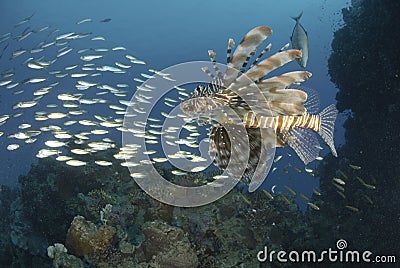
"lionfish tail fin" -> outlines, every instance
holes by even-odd
[[[338,111],[334,104],[331,105],[327,107],[319,113],[320,121],[321,123],[319,133],[323,139],[331,149],[332,153],[335,157],[337,157],[337,153],[334,144],[334,126],[338,112]]]
[[[294,17],[291,18],[294,19],[297,23],[299,21],[303,14],[303,10],[298,16]]]

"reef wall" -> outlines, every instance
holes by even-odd
[[[345,25],[335,33],[332,45],[333,51],[329,59],[329,72],[332,80],[339,89],[337,96],[337,106],[340,111],[350,114],[344,126],[346,130],[346,144],[339,150],[337,159],[330,158],[323,163],[321,175],[321,189],[324,193],[323,202],[328,207],[315,218],[315,232],[319,233],[323,241],[333,241],[340,238],[348,239],[354,249],[368,249],[376,253],[391,254],[400,252],[400,234],[397,229],[400,223],[400,165],[400,116],[400,57],[397,56],[400,39],[400,18],[398,14],[400,7],[400,1],[383,0],[381,1],[366,0],[362,1],[352,1],[352,7],[342,10]],[[338,190],[329,180],[333,177],[339,177],[346,181],[346,190],[343,199],[337,194]],[[352,211],[344,212],[339,208],[350,204],[361,210],[356,212]]]

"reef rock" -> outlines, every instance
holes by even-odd
[[[83,261],[75,256],[64,253],[61,253],[60,255],[59,253],[53,261],[53,266],[56,268],[83,268],[85,267]]]
[[[49,258],[53,259],[53,266],[56,268],[84,268],[84,264],[82,260],[72,255],[67,254],[67,249],[64,245],[59,243],[55,243],[54,246],[49,246],[47,249],[47,253]]]
[[[161,267],[172,268],[189,268],[198,266],[198,258],[190,243],[189,239],[182,229],[171,226],[161,221],[147,222],[143,227],[143,231],[145,236],[145,240],[141,246],[148,261],[154,259]]]
[[[93,223],[89,221],[85,220],[85,218],[81,216],[76,216],[73,220],[69,229],[67,233],[66,240],[66,244],[67,248],[73,252],[77,256],[88,256],[100,254],[106,250],[111,247],[113,237],[116,232],[115,228],[111,226],[101,225],[103,226],[97,226]]]

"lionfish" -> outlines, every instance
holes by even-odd
[[[316,96],[295,86],[310,78],[312,74],[307,71],[297,71],[289,72],[269,78],[265,78],[270,72],[302,56],[302,51],[294,49],[287,49],[287,45],[270,57],[264,58],[264,54],[270,51],[271,44],[267,45],[255,59],[253,63],[247,68],[250,58],[255,55],[256,49],[266,38],[272,34],[272,29],[267,26],[259,26],[249,31],[231,54],[235,44],[232,38],[228,42],[226,71],[222,73],[216,63],[214,51],[209,50],[209,54],[216,76],[206,67],[202,70],[212,78],[211,83],[205,86],[199,85],[189,97],[180,104],[181,110],[188,115],[199,120],[205,117],[207,122],[212,124],[209,136],[209,153],[217,167],[224,170],[234,161],[233,170],[240,161],[246,161],[245,169],[242,177],[243,181],[249,183],[248,178],[274,156],[264,152],[269,149],[289,145],[306,165],[316,159],[321,148],[314,132],[318,133],[330,148],[333,155],[337,156],[334,145],[333,130],[338,111],[333,103],[316,115]],[[249,153],[246,157],[242,153],[249,147]]]

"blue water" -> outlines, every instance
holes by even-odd
[[[33,47],[45,38],[47,33],[53,29],[60,29],[59,34],[72,31],[85,32],[93,32],[92,36],[101,35],[107,37],[107,47],[120,45],[128,48],[132,54],[147,62],[146,68],[164,69],[169,66],[187,61],[208,60],[207,50],[214,49],[217,53],[217,61],[224,63],[228,37],[233,39],[238,43],[247,31],[258,25],[269,25],[275,33],[267,40],[273,44],[273,52],[289,42],[295,22],[289,17],[296,16],[303,10],[301,22],[308,33],[309,41],[309,58],[307,70],[313,73],[313,77],[303,85],[318,90],[322,108],[333,103],[337,89],[330,81],[327,69],[327,61],[331,50],[330,46],[334,31],[341,26],[340,10],[348,5],[347,1],[293,1],[289,0],[277,1],[187,1],[75,1],[17,1],[4,0],[0,2],[0,35],[9,32],[22,32],[27,26],[38,28],[50,25],[51,29],[44,34],[36,36],[32,35],[20,43],[15,42],[7,48],[4,58],[0,59],[1,72],[13,66],[17,69],[15,77],[32,77],[41,73],[20,68],[19,62],[28,57],[27,54],[14,60],[8,61],[10,53],[25,46]],[[37,161],[35,157],[37,150],[43,148],[44,135],[42,141],[31,145],[22,145],[20,149],[10,152],[4,148],[12,142],[4,135],[0,140],[0,184],[16,185],[17,177],[28,172],[31,164]],[[279,169],[268,177],[265,187],[268,189],[277,184],[277,191],[285,191],[283,185],[289,180],[297,189],[310,197],[312,186],[318,187],[318,179],[292,170],[290,176],[282,171],[282,167],[288,163],[304,170],[304,166],[292,150],[287,149],[277,152],[286,156],[278,164]],[[22,95],[13,95],[2,87],[0,94],[2,102],[0,108],[1,114],[12,113],[11,106],[19,101],[30,99]],[[11,120],[0,128],[4,133],[14,133],[21,122],[30,123],[37,126],[51,124],[31,121],[31,114],[26,114],[16,120]],[[104,83],[125,83],[132,84],[132,78],[139,75],[139,71],[147,70],[135,66],[127,76],[109,77],[95,78]],[[339,117],[336,124],[335,143],[337,147],[344,143],[342,125],[344,119]],[[57,62],[60,67],[79,63],[79,58],[69,55],[62,58],[62,62]],[[301,69],[295,61],[279,69],[279,73]],[[88,39],[80,39],[79,48],[90,48],[95,42]],[[14,26],[17,22],[34,13],[31,21],[16,28]],[[76,26],[76,22],[91,17],[94,21]],[[32,111],[48,109],[43,105],[34,107]],[[27,86],[26,91],[38,89],[37,85]],[[99,23],[104,18],[111,18],[111,22]],[[326,155],[330,151],[325,148],[321,153]],[[109,64],[113,62],[112,56],[108,55]],[[52,99],[46,99],[46,103],[52,103]],[[121,137],[113,135],[117,141]],[[312,163],[309,167],[313,168],[316,164]],[[0,50],[5,45],[1,43]],[[106,113],[106,110],[96,111]],[[48,83],[58,81],[54,79]],[[293,155],[288,158],[287,153]]]

